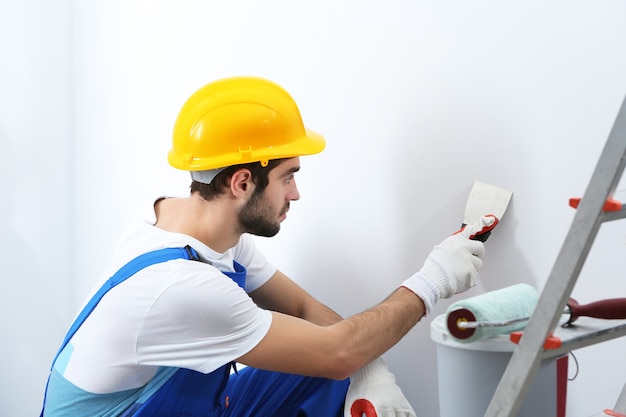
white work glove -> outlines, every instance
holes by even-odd
[[[484,243],[478,240],[471,239],[487,232],[497,226],[498,220],[494,215],[486,215],[471,225],[467,225],[435,246],[427,258],[422,268],[415,274],[406,280],[402,284],[421,298],[426,308],[426,315],[430,312],[439,299],[448,298],[455,294],[461,293],[476,285],[478,271],[482,265],[482,257],[484,253]]]
[[[382,358],[378,358],[354,373],[350,378],[350,384],[347,392],[344,409],[344,417],[390,417],[416,417],[415,412],[404,396],[400,388],[396,383],[394,375],[389,371],[385,362]]]

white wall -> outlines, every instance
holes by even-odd
[[[73,194],[72,175],[73,154],[72,111],[72,10],[70,1],[29,0],[16,2],[0,1],[0,186],[2,190],[0,198],[0,264],[2,288],[0,292],[0,314],[2,327],[0,354],[0,416],[37,416],[41,408],[44,389],[50,364],[74,310],[72,302],[74,249],[72,243]]]
[[[107,255],[122,229],[152,197],[162,194],[187,194],[188,176],[166,165],[172,123],[183,101],[198,87],[218,77],[245,74],[265,76],[282,84],[298,100],[306,125],[326,135],[328,147],[320,156],[302,158],[303,169],[297,180],[303,198],[294,205],[279,237],[258,241],[273,262],[339,313],[349,316],[377,303],[420,266],[432,246],[458,227],[470,187],[475,178],[515,191],[508,213],[489,241],[480,284],[468,296],[524,281],[542,288],[573,217],[567,198],[583,193],[626,91],[624,2],[532,1],[516,4],[491,1],[466,2],[364,1],[126,1],[74,2],[74,51],[71,55],[65,40],[72,26],[66,14],[55,23],[55,54],[47,59],[46,71],[73,68],[73,97],[69,71],[57,76],[63,80],[46,90],[42,108],[62,97],[66,106],[54,109],[67,121],[52,134],[63,138],[64,148],[56,148],[45,137],[50,126],[30,125],[46,153],[64,162],[36,173],[17,173],[25,145],[16,116],[30,120],[31,108],[1,103],[2,179],[11,196],[24,199],[26,208],[3,210],[11,225],[9,236],[37,245],[38,256],[53,267],[43,276],[31,258],[10,245],[9,271],[33,279],[28,295],[49,302],[36,354],[46,356],[32,373],[40,381],[68,318],[67,299],[75,309],[107,261]],[[429,322],[452,302],[445,301],[385,356],[411,402],[422,416],[438,415],[435,347],[429,336]],[[569,417],[583,417],[613,405],[624,381],[625,365],[617,360],[625,346],[622,340],[575,352],[580,366],[579,378],[569,384]],[[604,225],[573,295],[583,302],[618,296],[626,291],[623,222]],[[13,81],[1,80],[17,97],[23,85],[41,76],[23,70],[38,60],[31,58],[15,66]],[[58,192],[63,181],[59,205],[46,204],[47,219],[36,215],[32,199]],[[17,315],[3,303],[2,315],[18,317],[20,327],[33,328],[42,314]],[[22,25],[9,28],[15,57],[25,35]],[[50,298],[49,273],[66,284],[58,299]],[[67,116],[72,96],[75,104],[73,152]],[[54,41],[39,25],[33,38]],[[40,389],[24,388],[24,398],[38,398]],[[30,23],[31,16],[17,10],[10,16]],[[72,151],[74,155],[75,196],[71,196]],[[51,225],[50,210],[62,220]],[[74,273],[77,278],[74,287],[67,278]],[[61,235],[63,243],[48,251]],[[14,384],[3,374],[2,385]],[[12,397],[6,407],[17,407]],[[36,51],[51,50],[37,44]]]

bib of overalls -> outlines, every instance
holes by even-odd
[[[226,405],[222,395],[228,381],[231,369],[235,363],[229,363],[208,374],[204,374],[193,370],[179,368],[157,391],[153,393],[143,402],[141,398],[119,417],[216,417],[221,415]],[[246,268],[234,261],[235,272],[222,272],[238,284],[241,288],[245,289]]]
[[[220,415],[226,406],[221,397],[229,378],[231,368],[235,363],[229,363],[208,374],[182,368],[161,368],[153,380],[148,383],[139,399],[121,414],[121,417],[216,417]],[[188,246],[183,248],[169,248],[158,250],[141,255],[124,266],[99,289],[78,316],[70,328],[53,362],[52,366],[71,338],[96,306],[100,300],[110,289],[129,278],[142,269],[153,264],[175,259],[184,259],[200,261],[197,252],[192,248]],[[245,284],[247,271],[245,267],[234,261],[234,272],[222,272],[245,290]],[[44,415],[43,409],[40,416]]]

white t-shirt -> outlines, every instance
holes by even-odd
[[[163,248],[191,246],[197,251],[202,262],[179,259],[149,266],[109,291],[78,330],[56,362],[54,368],[62,378],[77,388],[91,394],[106,394],[136,389],[143,386],[153,378],[160,367],[180,367],[208,373],[244,355],[257,345],[266,334],[271,324],[271,313],[258,307],[247,294],[263,285],[277,271],[256,248],[251,236],[243,235],[236,246],[224,253],[218,253],[190,236],[164,231],[144,221],[132,226],[124,235],[116,247],[112,264],[96,285],[87,299],[95,293],[110,276],[132,259],[144,253]],[[248,268],[245,291],[220,271],[234,271],[233,260]]]

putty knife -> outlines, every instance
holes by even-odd
[[[466,205],[463,220],[463,225],[471,224],[478,220],[483,216],[487,214],[494,214],[500,221],[508,206],[510,200],[512,196],[512,192],[501,188],[478,181],[475,181],[469,195]],[[485,242],[491,233],[489,230],[488,232],[476,235],[473,239]]]

